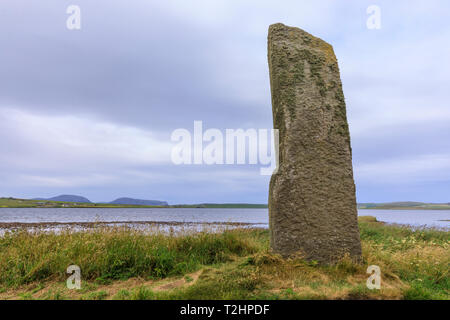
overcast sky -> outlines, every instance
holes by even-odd
[[[193,130],[193,120],[202,120],[204,128],[272,128],[272,119],[266,45],[268,25],[278,22],[299,27],[332,44],[338,57],[346,100],[352,145],[358,202],[409,200],[450,203],[450,3],[446,1],[349,1],[179,0],[135,0],[131,1],[93,0],[3,0],[0,6],[0,195],[29,198],[69,194],[83,195],[94,201],[112,200],[120,196],[165,200],[171,203],[228,202],[267,203],[269,177],[259,175],[259,165],[176,166],[170,161],[171,133],[178,128]],[[381,10],[381,30],[369,30],[366,25],[368,5],[377,4]],[[81,10],[81,30],[69,30],[66,26],[68,5],[78,5]]]

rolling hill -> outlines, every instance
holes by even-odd
[[[55,197],[49,198],[36,198],[31,200],[37,200],[54,201],[67,202],[86,203],[90,203],[92,202],[88,199],[84,197],[75,195],[60,195]]]
[[[109,204],[113,204],[132,205],[153,206],[168,206],[168,204],[166,201],[152,200],[146,200],[129,198],[123,197],[124,198],[119,198],[113,201],[109,202]]]

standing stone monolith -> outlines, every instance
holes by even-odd
[[[300,253],[308,260],[315,260],[321,263],[332,263],[347,255],[356,260],[361,259],[361,248],[357,218],[355,187],[353,176],[350,138],[346,114],[346,107],[336,58],[331,45],[298,28],[289,27],[279,23],[269,26],[268,45],[268,55],[273,113],[274,128],[279,130],[279,164],[278,171],[272,175],[270,183],[269,200],[270,237],[272,250],[284,256]]]

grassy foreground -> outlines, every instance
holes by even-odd
[[[371,217],[361,217],[360,224],[364,263],[359,265],[345,258],[334,266],[320,266],[313,262],[306,262],[299,257],[286,260],[270,252],[268,244],[268,231],[256,229],[225,230],[219,233],[204,232],[180,235],[158,234],[146,235],[141,232],[123,229],[98,229],[81,232],[66,231],[60,234],[39,232],[34,234],[23,231],[7,233],[0,238],[0,299],[450,299],[449,265],[450,261],[450,233],[436,230],[412,230],[405,228],[383,225]],[[82,275],[82,290],[66,289],[67,267],[73,264],[80,266]],[[378,265],[381,269],[382,277],[381,290],[369,290],[366,286],[368,265]]]

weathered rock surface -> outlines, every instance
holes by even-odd
[[[268,40],[268,53],[274,124],[274,128],[279,130],[279,170],[271,177],[269,197],[269,207],[271,248],[284,256],[302,252],[306,259],[326,263],[333,262],[347,254],[356,260],[361,258],[361,247],[357,219],[357,212],[351,153],[350,138],[346,114],[346,107],[336,58],[331,45],[298,28],[289,27],[282,24],[270,25]]]

